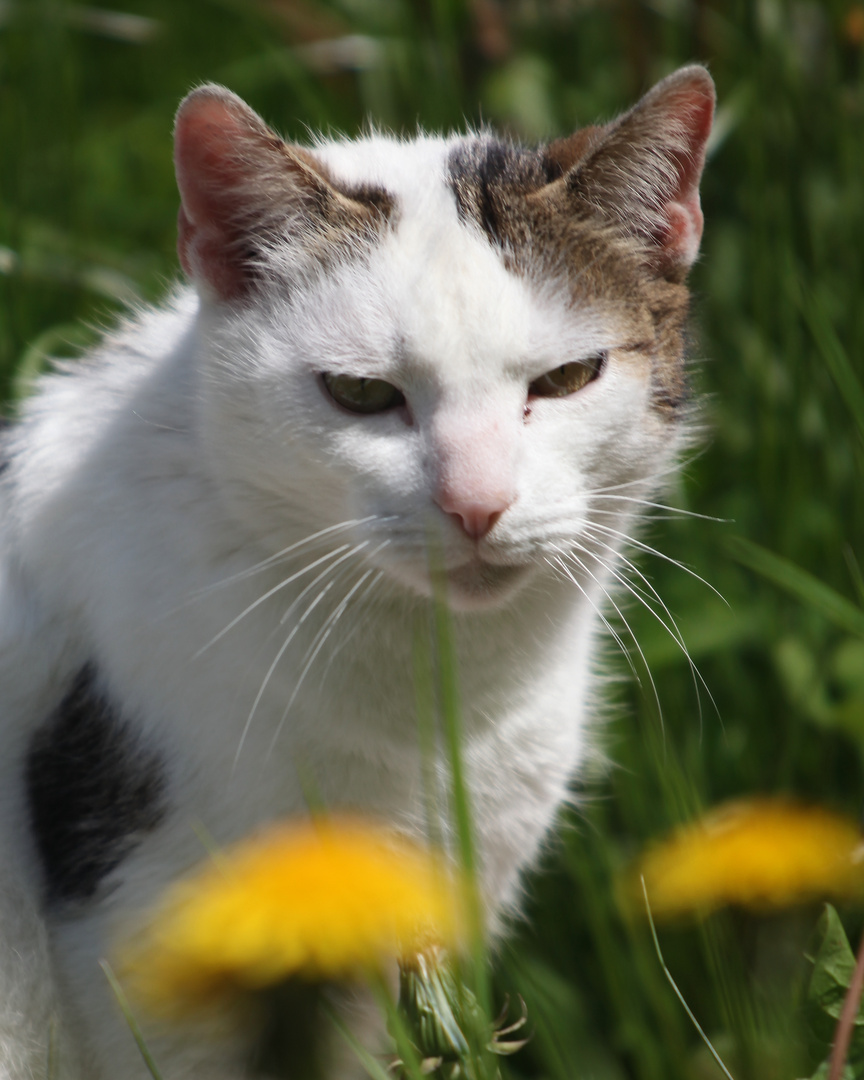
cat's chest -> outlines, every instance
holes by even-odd
[[[60,834],[51,826],[41,831],[40,842],[54,895],[78,902],[98,895],[118,877],[142,889],[142,874],[167,881],[203,857],[202,835],[217,846],[232,842],[272,819],[305,814],[313,807],[370,815],[422,837],[428,815],[417,716],[424,666],[433,662],[429,607],[330,603],[326,594],[285,581],[291,575],[238,577],[223,573],[215,589],[169,588],[136,597],[137,619],[114,619],[109,604],[94,610],[84,633],[91,648],[87,661],[34,748],[35,777],[30,790],[38,821],[64,821]],[[528,606],[518,618],[499,613],[483,633],[465,634],[454,624],[465,754],[482,848],[494,870],[496,896],[543,831],[575,763],[587,648],[564,622],[558,625],[556,638],[570,641],[571,658],[563,665],[537,659],[530,682],[512,654],[539,636]],[[435,757],[442,806],[447,805],[449,774],[445,753]],[[74,783],[65,782],[65,745],[82,751]],[[78,870],[85,856],[88,876]]]

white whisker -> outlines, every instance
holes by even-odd
[[[667,476],[678,475],[697,459],[699,455],[693,455],[689,458],[680,462],[673,462],[668,466],[647,476],[639,476],[627,481],[590,490],[587,494],[591,495],[622,490],[635,485],[657,487],[657,481]]]
[[[613,501],[622,501],[638,506],[665,511],[674,517],[685,517],[718,523],[724,523],[728,520],[649,500],[627,495],[616,495],[599,492],[589,492],[590,497]],[[609,514],[615,511],[604,511]],[[596,508],[592,507],[592,511]]]
[[[311,614],[342,575],[338,574],[319,591],[313,600],[306,608],[280,647],[266,673],[244,724],[234,759],[235,767],[255,714],[275,670],[294,638]],[[348,558],[356,554],[369,544],[366,541],[350,550],[336,562],[327,567],[301,591],[280,619],[281,626],[310,591]]]
[[[289,555],[301,552],[303,548],[343,530],[363,525],[375,520],[385,522],[393,519],[372,514],[360,519],[350,519],[322,529],[284,548],[252,566],[202,588],[192,594],[193,598],[203,595],[254,575],[281,561],[286,561]]]
[[[324,576],[369,546],[371,541],[367,540],[355,546],[343,554],[329,567],[321,574]],[[284,612],[280,619],[280,625],[284,625],[288,620],[296,607],[301,597],[298,596],[297,600]],[[381,550],[379,546],[375,551]],[[385,544],[389,542],[385,540]]]
[[[321,681],[325,678],[338,653],[348,644],[362,624],[359,618],[364,603],[384,576],[384,570],[379,570],[363,592],[358,596],[354,605],[355,617],[355,624],[336,646],[332,649],[321,673]]]
[[[571,559],[575,564],[592,578],[615,611],[626,629],[642,661],[650,683],[662,728],[663,724],[663,717],[659,694],[649,664],[639,641],[623,613],[609,591],[583,560],[576,556],[573,551],[559,551],[559,555]],[[631,669],[635,670],[631,661]],[[608,569],[602,562],[600,564]],[[587,595],[583,590],[583,595]]]
[[[307,651],[307,657],[296,684],[287,704],[271,741],[268,751],[268,756],[272,753],[289,713],[311,667],[354,595],[363,584],[375,572],[369,568],[355,584],[341,602],[327,618]],[[389,542],[385,541],[377,550],[384,547]]]
[[[199,602],[215,592],[259,574],[282,562],[289,562],[303,554],[307,548],[318,545],[339,532],[375,521],[384,523],[395,519],[391,516],[382,516],[374,514],[362,518],[346,520],[317,531],[252,565],[216,581],[193,590],[179,603],[165,612],[166,616],[171,616],[191,605]]]
[[[643,591],[625,576],[617,571],[612,561],[607,561],[596,556],[608,573],[644,606],[667,632],[680,649],[689,667],[695,688],[701,724],[702,716],[701,694],[699,688],[701,684],[719,718],[719,709],[707,683],[700,670],[691,657],[682,633],[673,615],[654,586],[633,562],[600,540],[613,559],[618,559],[645,584],[648,592]],[[660,615],[651,602],[652,597],[665,613],[668,622]]]
[[[667,562],[688,574],[715,594],[722,602],[728,606],[728,602],[717,589],[684,563],[641,541],[623,532],[592,520],[591,527],[619,539],[624,543]]]
[[[194,655],[193,660],[198,658],[229,632],[244,618],[274,595],[316,567],[345,551],[350,545],[344,544],[319,558],[278,583],[249,605]],[[343,560],[338,560],[336,565]]]
[[[551,559],[545,556],[545,561],[554,569],[562,573],[566,579],[576,586],[582,595],[592,608],[625,657],[637,684],[641,686],[641,680],[634,664],[629,650],[621,637],[617,632],[598,606],[591,598],[584,586],[580,583],[573,573],[566,565],[562,555],[557,555]]]

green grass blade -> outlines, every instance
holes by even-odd
[[[149,1049],[126,996],[120,984],[107,961],[103,959],[99,963],[108,981],[137,1045],[148,1071],[154,1080],[162,1080],[162,1076]]]
[[[857,635],[864,636],[864,612],[852,602],[811,574],[790,561],[742,537],[730,537],[727,543],[731,553],[738,561],[819,612],[842,629]]]
[[[373,976],[370,980],[370,985],[380,1010],[386,1016],[390,1033],[394,1040],[408,1077],[412,1080],[422,1080],[423,1075],[421,1062],[416,1049],[411,1039],[405,1020],[382,979]]]
[[[477,872],[477,861],[471,805],[465,776],[462,749],[462,730],[456,666],[448,608],[438,595],[434,604],[434,619],[438,685],[442,722],[451,771],[453,810],[463,868],[468,876],[473,879]]]
[[[478,868],[472,811],[464,767],[462,722],[458,688],[458,675],[451,618],[446,598],[446,583],[440,551],[436,538],[431,537],[428,544],[430,574],[433,585],[433,631],[439,707],[451,779],[451,799],[461,862],[467,880],[473,974],[473,990],[484,1015],[491,1017],[491,993],[489,981],[489,963],[485,934],[485,923],[478,879]],[[484,1059],[489,1055],[485,1046],[473,1048]]]
[[[853,368],[847,351],[841,342],[818,296],[812,294],[802,298],[801,304],[803,315],[821,355],[832,375],[846,404],[852,413],[860,433],[864,436],[864,387]]]
[[[383,1067],[367,1048],[363,1046],[334,1010],[328,1008],[327,1012],[333,1024],[341,1036],[357,1056],[371,1080],[394,1080],[394,1074]]]
[[[462,748],[462,728],[454,650],[448,609],[438,594],[434,604],[435,639],[437,658],[441,715],[451,775],[451,797],[462,866],[467,879],[470,927],[476,996],[485,1014],[491,1016],[491,999],[488,977],[488,959],[485,942],[485,925],[478,879],[478,870],[472,811],[465,775]]]
[[[648,920],[655,950],[663,972],[678,999],[705,1045],[725,1077],[729,1080],[734,1079],[690,1008],[674,979],[665,962],[659,942],[651,910],[644,879],[642,877],[641,882]]]
[[[46,1080],[56,1080],[58,1065],[56,1021],[52,1020],[49,1027],[48,1049],[46,1071]]]
[[[413,651],[413,668],[420,763],[426,821],[427,840],[431,846],[439,849],[443,848],[438,786],[435,765],[437,754],[437,729],[434,707],[435,694],[433,669],[428,640],[418,633],[415,637]]]

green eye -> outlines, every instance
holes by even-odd
[[[383,380],[352,376],[322,373],[322,381],[330,397],[338,404],[349,411],[360,414],[373,414],[387,411],[405,403],[404,395],[398,388]]]
[[[547,372],[529,385],[529,395],[537,397],[563,397],[574,393],[598,377],[606,361],[606,352],[600,352],[584,360],[564,364]]]

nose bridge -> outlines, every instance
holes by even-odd
[[[432,450],[436,502],[447,513],[453,516],[468,535],[476,539],[485,535],[516,497],[516,456],[518,431],[508,409],[495,402],[479,402],[455,406],[444,404],[438,411],[432,427]]]
[[[440,486],[456,489],[465,497],[480,497],[485,493],[509,488],[512,483],[512,434],[500,417],[489,416],[478,410],[465,409],[457,416],[448,417],[435,427],[435,457],[438,464],[438,482]]]

